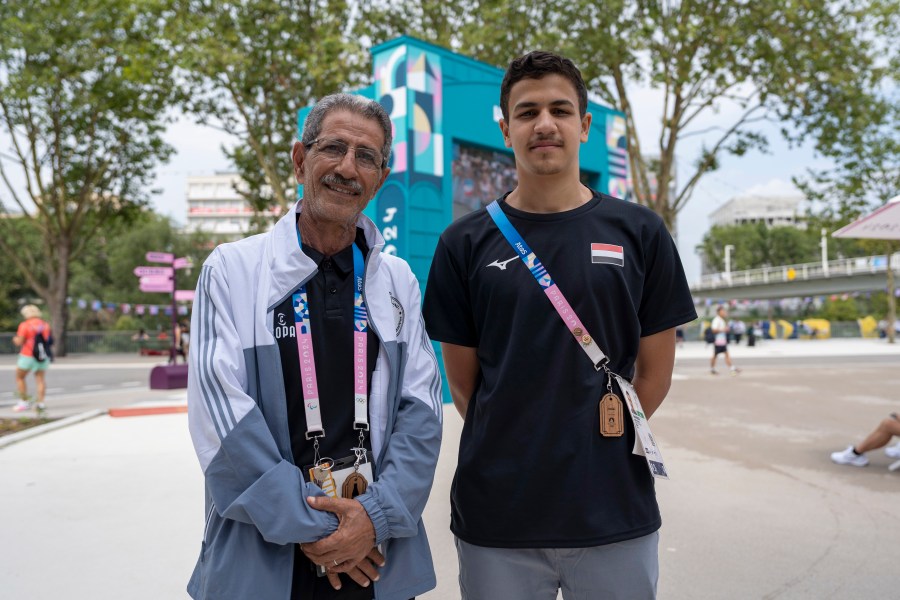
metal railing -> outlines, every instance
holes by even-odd
[[[67,332],[66,337],[67,353],[137,353],[139,349],[139,342],[131,338],[138,332],[130,331],[92,331],[88,332]],[[18,351],[12,343],[13,333],[0,333],[0,354],[16,354]]]
[[[883,273],[887,271],[887,255],[882,255],[864,257],[839,259],[824,263],[820,262],[768,267],[746,270],[708,274],[701,277],[700,281],[691,285],[691,290],[706,290],[739,286],[762,285],[802,280],[824,279],[865,274]],[[892,271],[900,273],[900,253],[892,255]]]

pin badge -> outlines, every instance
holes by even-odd
[[[592,339],[589,334],[584,334],[581,338],[581,340],[582,344],[586,346],[591,344],[592,340]]]
[[[578,327],[577,327],[572,330],[572,332],[575,337],[581,337],[583,333],[582,329]]]

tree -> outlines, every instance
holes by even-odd
[[[536,0],[445,3],[435,0],[407,3],[371,0],[365,3],[362,23],[371,28],[374,42],[407,31],[505,68],[510,59],[528,49],[541,47],[559,51],[580,66],[589,90],[626,115],[630,166],[636,200],[653,208],[673,231],[677,213],[686,205],[702,176],[716,169],[724,154],[742,155],[754,149],[766,150],[768,140],[755,126],[764,121],[784,122],[783,133],[794,142],[808,137],[828,143],[822,123],[834,123],[866,110],[871,101],[866,90],[872,90],[884,71],[875,66],[879,37],[900,13],[894,0],[835,0],[823,3],[804,0],[686,0],[671,2],[636,0]],[[692,136],[703,136],[704,148],[673,193],[671,187],[684,141]],[[649,87],[661,91],[660,115],[637,115],[631,94]],[[658,121],[661,131],[652,148],[639,136],[639,121]],[[642,156],[657,154],[655,168]],[[714,125],[699,130],[698,123],[711,119]],[[657,182],[655,195],[651,187],[652,173]]]
[[[33,290],[29,288],[10,257],[4,253],[0,253],[0,331],[15,331],[18,324],[22,319],[19,311],[24,304],[30,303],[37,298]],[[23,240],[35,252],[40,245],[38,232],[29,221],[13,216],[1,217],[6,219],[10,222],[5,226],[19,228],[18,238]]]
[[[73,297],[100,300],[104,302],[157,305],[171,303],[171,296],[160,293],[146,293],[139,290],[138,279],[134,274],[135,267],[148,264],[145,259],[146,251],[169,251],[178,257],[189,257],[196,268],[177,271],[177,289],[195,289],[200,267],[216,243],[204,232],[180,233],[170,219],[144,210],[135,221],[127,225],[121,224],[108,228],[98,237],[90,252],[73,269],[71,289]],[[102,328],[111,324],[103,322],[94,311],[88,310],[77,314],[82,326],[88,328]],[[147,328],[147,323],[166,326],[170,318],[165,316],[153,317],[146,315],[141,320]]]
[[[731,257],[731,270],[753,269],[768,266],[813,262],[819,259],[818,241],[818,232],[788,226],[768,227],[763,223],[747,224],[726,226],[718,225],[714,226],[707,232],[698,248],[703,254],[707,265],[719,271],[724,271],[724,246],[729,245],[734,247]]]
[[[368,77],[368,61],[361,46],[350,36],[355,8],[345,1],[246,0],[242,1],[197,0],[175,0],[178,17],[171,22],[170,37],[179,47],[181,70],[189,88],[183,102],[184,108],[204,124],[216,127],[236,137],[240,143],[223,150],[248,186],[248,190],[237,190],[258,213],[274,208],[283,210],[293,202],[295,187],[288,153],[297,132],[297,110],[318,98],[360,84]]]
[[[842,127],[839,122],[823,125],[822,130],[833,141],[823,153],[836,162],[836,168],[829,170],[809,170],[805,178],[798,178],[796,182],[806,195],[820,203],[823,213],[843,225],[884,204],[894,197],[900,195],[900,90],[896,87],[899,82],[895,76],[891,85],[885,86],[886,92],[880,95],[874,109],[857,117],[856,127]],[[887,315],[889,323],[894,323],[896,316],[895,281],[892,260],[892,255],[900,250],[900,242],[883,240],[857,240],[870,254],[887,254]],[[895,51],[889,59],[891,66],[889,72],[896,74],[900,68],[900,54]],[[888,328],[889,343],[895,343],[895,332],[892,326]]]
[[[13,262],[29,286],[46,302],[56,334],[58,355],[65,355],[70,267],[91,245],[97,233],[117,218],[132,218],[146,199],[155,166],[169,156],[171,150],[162,142],[163,118],[172,93],[171,63],[167,47],[160,42],[165,0],[143,0],[140,4],[123,0],[98,0],[27,2],[12,0],[0,4],[0,132],[7,134],[12,148],[0,155],[0,175],[7,192],[0,200],[0,212],[7,213],[6,202],[14,203],[39,233],[41,242],[36,250],[26,244],[18,227],[9,227],[10,219],[0,219],[0,248]]]

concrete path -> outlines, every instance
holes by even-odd
[[[673,478],[656,485],[662,511],[660,600],[679,600],[781,598],[891,598],[900,595],[900,575],[896,569],[897,541],[900,537],[900,472],[888,473],[889,458],[873,452],[869,468],[842,467],[829,462],[828,453],[857,441],[891,410],[900,410],[900,349],[878,340],[770,341],[756,348],[736,347],[732,355],[746,366],[738,377],[708,374],[708,348],[698,342],[679,349],[675,381],[667,401],[652,422]],[[0,571],[3,599],[150,600],[186,598],[184,587],[198,554],[203,524],[202,476],[188,437],[186,414],[117,418],[101,416],[0,448]],[[456,558],[449,529],[449,493],[462,421],[451,406],[445,408],[445,435],[434,488],[425,515],[438,575],[438,589],[421,597],[425,600],[458,599]],[[154,401],[150,390],[135,388],[121,398],[122,403]],[[847,365],[848,357],[865,358],[862,364]],[[791,366],[805,356],[803,369]]]

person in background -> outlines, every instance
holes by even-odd
[[[714,353],[711,359],[710,366],[711,374],[717,375],[716,365],[718,354],[724,354],[724,359],[726,364],[729,368],[732,375],[737,375],[740,371],[733,364],[728,351],[728,333],[729,329],[727,321],[727,311],[725,307],[720,305],[717,309],[717,315],[712,322],[711,327],[714,337]]]
[[[186,365],[189,350],[190,336],[190,327],[188,321],[184,320],[176,325],[175,334],[176,355],[182,357],[182,359]]]
[[[865,454],[873,450],[887,446],[894,436],[900,436],[900,418],[896,412],[892,412],[888,417],[882,420],[879,424],[861,443],[848,446],[845,450],[831,453],[831,460],[838,464],[862,467],[868,465],[869,461]],[[895,459],[900,459],[900,444],[885,448],[885,455]]]
[[[13,342],[19,349],[16,367],[16,380],[17,392],[20,399],[12,409],[17,412],[23,412],[35,407],[38,417],[46,417],[45,395],[46,391],[46,385],[45,374],[50,365],[51,357],[49,347],[51,340],[51,329],[49,324],[41,318],[41,310],[32,303],[23,307],[20,312],[25,320],[20,324]],[[30,373],[34,373],[36,389],[36,401],[27,394],[26,376]]]

